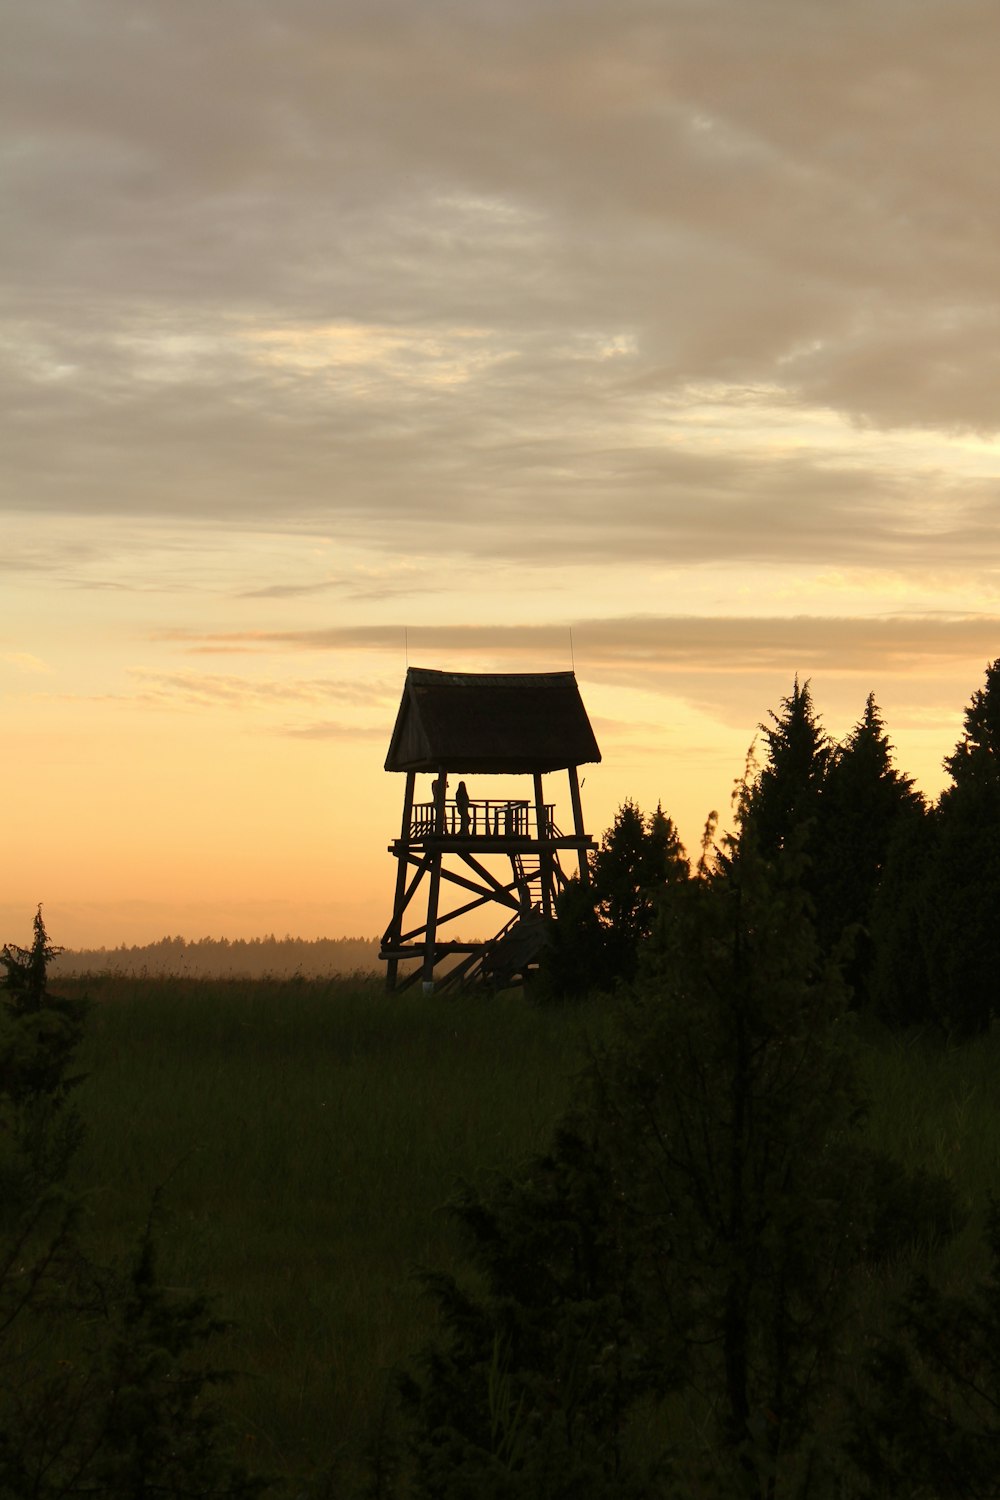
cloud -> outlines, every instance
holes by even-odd
[[[642,616],[572,621],[578,671],[618,672],[622,681],[652,685],[668,676],[719,672],[747,674],[781,671],[807,676],[814,671],[863,676],[874,671],[913,674],[975,660],[992,660],[1000,651],[1000,616],[929,613],[875,617],[783,616]],[[547,662],[540,670],[564,669],[570,624],[526,625],[413,626],[408,632],[410,658],[426,653],[439,661],[469,659]],[[364,625],[305,630],[195,633],[180,628],[159,632],[152,638],[196,651],[291,652],[369,651],[398,653],[402,626]]]
[[[325,594],[337,594],[354,601],[381,602],[390,599],[439,592],[439,584],[436,579],[425,576],[421,578],[415,570],[400,578],[350,575],[337,578],[325,578],[314,582],[271,584],[238,591],[238,597],[243,599],[284,600],[313,597]]]
[[[331,418],[309,397],[276,400],[243,439],[218,385],[201,392],[198,419],[172,401],[100,403],[61,424],[63,439],[36,488],[35,526],[67,505],[126,520],[148,512],[182,520],[194,533],[208,522],[235,525],[242,531],[333,531],[347,544],[366,547],[388,558],[421,556],[565,563],[670,561],[676,564],[810,563],[898,570],[981,568],[1000,548],[1000,479],[947,470],[941,462],[852,458],[829,448],[770,452],[748,445],[740,434],[698,451],[678,420],[664,426],[662,442],[605,427],[597,414],[590,431],[577,431],[536,391],[532,410],[493,442],[477,430],[477,413],[461,403],[406,432],[344,402]],[[356,598],[382,599],[439,586],[439,575],[427,565],[402,580],[367,581],[345,577],[261,585],[247,597],[278,598],[339,589]],[[130,484],[111,487],[99,455],[114,450]]]
[[[93,702],[187,711],[222,709],[238,712],[262,713],[273,719],[276,710],[286,707],[318,707],[336,703],[350,710],[378,709],[381,713],[394,712],[398,696],[398,684],[381,679],[301,678],[282,679],[188,672],[161,672],[140,668],[128,668],[127,673],[130,684],[127,690],[88,694],[78,692],[35,694],[49,701]],[[308,726],[290,732],[310,733]],[[357,726],[343,731],[353,735]],[[9,659],[0,652],[0,661]],[[367,734],[363,727],[356,732]]]
[[[325,525],[388,551],[429,546],[437,555],[641,559],[654,552],[681,562],[824,559],[912,568],[929,551],[959,569],[998,543],[998,455],[984,450],[970,470],[955,434],[997,432],[998,332],[994,255],[1000,226],[992,147],[1000,117],[991,61],[1000,42],[1000,14],[989,2],[875,0],[848,12],[788,0],[529,4],[411,5],[218,0],[210,7],[146,7],[96,0],[83,11],[6,3],[7,78],[0,163],[9,223],[5,259],[19,302],[0,351],[0,400],[9,412],[1,506],[36,516],[147,516],[296,531]],[[914,461],[901,434],[941,434],[938,456]],[[929,534],[926,511],[949,513]]]
[[[12,668],[16,671],[34,675],[38,674],[47,675],[51,674],[53,670],[47,663],[32,653],[17,651],[6,651],[0,650],[0,662]]]
[[[137,697],[142,703],[199,708],[221,707],[234,709],[269,708],[284,704],[320,704],[334,701],[354,707],[384,706],[394,702],[395,688],[381,682],[323,678],[280,680],[179,672],[170,673],[133,668],[129,674],[135,684]]]
[[[385,740],[387,733],[385,723],[374,726],[361,726],[348,724],[338,721],[321,721],[304,726],[285,727],[282,732],[290,738],[333,740]]]
[[[239,597],[249,599],[284,599],[316,596],[320,594],[341,592],[346,590],[348,586],[342,580],[323,580],[318,582],[297,584],[275,584],[239,591]]]

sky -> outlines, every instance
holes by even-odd
[[[72,946],[209,936],[377,934],[389,918],[403,779],[382,770],[407,664],[456,670],[576,672],[604,759],[584,769],[587,824],[599,836],[624,798],[668,811],[695,853],[710,809],[725,827],[750,740],[799,674],[834,739],[846,736],[874,691],[902,767],[934,798],[969,699],[1000,650],[1000,201],[998,182],[1000,11],[991,0],[289,0],[0,0],[0,289],[0,763],[4,776],[0,940],[26,942],[39,901],[54,940]]]

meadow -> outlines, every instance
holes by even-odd
[[[75,1165],[75,1184],[87,1191],[87,1233],[97,1254],[125,1253],[134,1241],[155,1192],[161,1190],[161,1270],[167,1283],[213,1293],[220,1313],[235,1323],[213,1351],[216,1362],[241,1372],[225,1397],[245,1459],[265,1471],[298,1474],[343,1467],[346,1481],[379,1427],[394,1368],[417,1352],[434,1323],[415,1270],[458,1267],[461,1247],[443,1206],[460,1178],[486,1168],[508,1168],[544,1144],[581,1060],[585,1031],[600,1028],[600,1009],[539,1010],[516,991],[494,998],[389,996],[378,981],[220,981],[99,976],[57,985],[89,994],[94,1006],[81,1065],[87,1076],[77,1095],[88,1133]]]
[[[350,1490],[391,1406],[394,1370],[412,1360],[434,1329],[434,1314],[415,1273],[421,1268],[459,1270],[463,1248],[443,1207],[458,1180],[492,1168],[511,1168],[546,1143],[593,1037],[607,1025],[607,1003],[539,1008],[521,991],[498,996],[387,996],[376,980],[213,980],[94,976],[57,984],[60,991],[86,991],[94,1002],[77,1098],[88,1132],[74,1169],[75,1184],[87,1192],[87,1237],[102,1256],[128,1251],[159,1192],[161,1271],[168,1284],[207,1291],[234,1327],[218,1341],[214,1361],[239,1372],[224,1398],[244,1458],[263,1471],[303,1477],[329,1471]],[[872,1100],[869,1137],[911,1167],[925,1166],[952,1177],[969,1218],[954,1240],[931,1252],[935,1273],[954,1286],[964,1285],[986,1268],[980,1232],[988,1192],[1000,1185],[1000,1033],[951,1049],[919,1034],[894,1035],[874,1029],[866,1032],[861,1063]],[[898,1264],[870,1286],[874,1310],[910,1268]]]

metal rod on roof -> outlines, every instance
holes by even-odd
[[[573,637],[573,631],[571,626],[569,629],[570,648],[571,654],[571,669],[575,672],[575,661]]]

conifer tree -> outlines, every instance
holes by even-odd
[[[892,748],[873,694],[869,693],[863,715],[846,740],[830,752],[819,802],[812,880],[817,928],[823,950],[832,955],[846,932],[851,932],[853,950],[845,971],[858,1005],[866,1005],[873,955],[871,926],[874,905],[894,835],[901,820],[916,821],[925,815],[924,805],[910,778],[900,773],[893,764]]]
[[[611,974],[630,980],[636,973],[640,946],[650,938],[658,897],[669,884],[688,879],[690,871],[688,860],[672,820],[664,813],[661,805],[647,818],[629,798],[618,809],[612,827],[605,832],[593,863],[593,888],[598,915],[604,929]]]
[[[944,763],[958,790],[974,785],[983,789],[990,788],[1000,793],[1000,658],[987,665],[985,686],[975,691],[965,712],[963,737],[951,755],[945,758]]]
[[[741,830],[752,825],[757,848],[766,859],[779,853],[798,830],[797,848],[803,849],[801,830],[815,820],[824,777],[832,748],[816,714],[808,680],[800,686],[797,675],[791,693],[781,700],[780,712],[768,711],[771,723],[758,726],[765,740],[766,760],[753,781],[745,786],[739,811]]]
[[[992,1015],[998,1013],[997,975],[1000,971],[1000,926],[995,918],[1000,905],[1000,658],[987,666],[985,686],[975,692],[966,710],[963,737],[945,763],[954,783],[940,797],[936,814],[937,836],[936,859],[931,878],[932,903],[937,919],[928,936],[928,961],[932,1010],[943,1025],[957,1035],[972,1035],[987,1028]]]
[[[873,1012],[889,1025],[906,1027],[936,1021],[930,988],[929,955],[931,937],[939,918],[935,890],[938,844],[937,820],[933,811],[926,811],[919,817],[899,819],[889,842],[885,865],[872,903],[871,924],[872,951],[867,993]]]
[[[49,943],[40,907],[34,917],[32,946],[6,945],[0,951],[0,1153],[0,1225],[18,1244],[23,1234],[43,1245],[49,1236],[51,1251],[60,1243],[73,1215],[60,1185],[81,1136],[81,1125],[69,1095],[80,1079],[69,1072],[82,1037],[88,1002],[54,996],[47,989],[47,967],[60,950]],[[0,1281],[0,1302],[7,1283]]]
[[[616,980],[633,978],[638,968],[640,951],[650,936],[659,899],[670,885],[689,879],[690,865],[675,825],[659,803],[653,814],[646,816],[634,801],[628,799],[618,808],[612,826],[603,834],[600,846],[592,861],[589,886],[572,879],[557,897],[555,928],[543,962],[544,983],[553,996],[568,997],[611,987]]]

